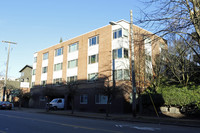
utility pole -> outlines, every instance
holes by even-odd
[[[7,41],[1,41],[4,43],[8,43],[9,45],[7,59],[6,68],[6,72],[4,85],[3,96],[3,100],[1,101],[5,101],[5,96],[6,90],[7,80],[8,66],[9,62],[10,48],[10,44],[16,44],[18,43]]]
[[[130,35],[131,39],[130,37],[131,43],[131,63],[132,79],[132,113],[133,117],[136,117],[136,88],[135,77],[134,62],[134,45],[133,30],[133,19],[132,10],[130,10]]]
[[[132,82],[132,113],[133,117],[136,117],[136,86],[135,77],[134,62],[134,45],[133,30],[133,19],[132,10],[130,10],[130,33],[129,31],[130,36],[130,40],[131,52],[130,52],[131,54],[130,59],[131,61],[130,66],[131,64],[130,70],[131,68]],[[124,30],[128,30],[121,25],[115,22],[111,21],[112,22],[108,22],[112,25],[117,25],[121,26]],[[113,62],[113,68],[114,68],[114,64],[115,65]],[[114,75],[113,74],[113,79],[114,79]],[[114,73],[114,71],[113,69],[113,73]],[[114,86],[114,81],[113,84]],[[114,63],[114,60],[113,61]]]

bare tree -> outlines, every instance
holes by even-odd
[[[196,74],[199,73],[199,67],[194,63],[193,58],[193,51],[190,46],[188,46],[184,39],[180,39],[178,40],[174,40],[174,44],[171,48],[170,46],[170,52],[165,56],[167,61],[168,75],[171,77],[169,78],[172,82],[176,82],[184,86],[187,86],[190,81],[194,81],[193,79]]]
[[[74,99],[78,92],[77,88],[78,90],[78,83],[76,82],[68,82],[66,86],[66,94],[69,95],[67,96],[71,98],[71,103],[72,109],[71,114],[74,114],[74,108],[75,110],[74,105],[75,107],[74,103]]]
[[[114,82],[110,80],[110,76],[102,75],[101,73],[100,77],[101,75],[101,79],[100,80],[102,81],[96,81],[99,82],[104,82],[103,86],[98,88],[97,88],[101,94],[102,94],[107,97],[106,110],[106,117],[108,117],[110,112],[110,105],[115,98],[121,95],[122,95],[123,91],[123,87],[118,85],[119,86],[117,86],[112,83]],[[111,76],[113,76],[112,74]]]
[[[143,10],[141,10],[143,14],[143,18],[139,18],[138,22],[144,26],[152,27],[154,32],[154,33],[166,38],[169,42],[172,36],[176,38],[182,38],[188,46],[192,49],[199,59],[200,59],[199,51],[198,51],[200,47],[200,1],[198,0],[144,0],[145,4],[147,4],[147,8],[148,12],[146,12]],[[186,39],[191,38],[196,41],[194,42],[191,43]],[[148,10],[148,7],[152,9],[155,9],[153,10]]]

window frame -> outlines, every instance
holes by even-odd
[[[89,62],[88,60],[88,64],[91,64],[98,63],[99,59],[97,58],[99,58],[99,54],[94,54],[96,55],[90,55],[88,58]],[[95,56],[94,62],[92,62],[92,56]]]
[[[130,72],[129,69],[119,69],[114,71],[115,75],[114,79],[115,77],[115,80],[121,81],[119,80],[130,80]],[[118,75],[120,71],[121,74],[119,75],[123,75],[119,78],[118,79],[119,76]],[[127,78],[127,73],[128,75],[129,73],[128,77],[129,75],[129,78]]]
[[[113,31],[113,39],[117,39],[122,37],[123,33],[122,35],[122,28],[120,28]]]
[[[42,80],[41,82],[41,86],[45,87],[47,82],[47,80]]]
[[[69,69],[78,67],[78,59],[76,59],[68,61],[68,67]],[[75,61],[75,66],[71,66],[71,62],[74,61]]]
[[[34,59],[33,63],[37,63],[37,57],[34,57]]]
[[[89,82],[94,81],[98,79],[98,73],[89,73],[88,76],[88,80]],[[95,75],[91,78],[90,79],[90,75],[92,75],[93,74]],[[97,78],[92,78],[95,77]]]
[[[36,69],[33,69],[32,71],[32,75],[36,75]]]
[[[63,55],[63,47],[55,49],[55,57]],[[62,51],[59,51],[60,50]]]
[[[89,47],[94,46],[99,44],[99,35],[95,35],[97,36],[90,37],[89,40]]]
[[[43,54],[43,60],[47,60],[48,58],[48,52],[44,53]]]
[[[54,71],[61,71],[63,68],[63,63],[59,63],[55,64],[54,65]],[[57,70],[57,67],[58,65],[61,65],[59,70],[58,68]]]
[[[88,104],[88,94],[81,94],[80,97],[80,104]]]
[[[107,96],[100,94],[96,94],[95,97],[95,104],[107,104],[108,98]],[[102,100],[102,97],[104,99],[105,97],[105,100]],[[98,100],[97,101],[97,99],[98,99]]]
[[[73,82],[77,81],[77,74],[76,76],[71,76],[67,77],[67,82],[70,83],[68,82]],[[73,81],[71,81],[71,78],[73,77]]]
[[[125,48],[121,48],[123,47],[116,49],[111,50],[113,51],[112,52],[113,59],[119,59],[123,58],[128,59],[129,57],[129,50]],[[125,51],[127,51],[127,56],[125,56]]]
[[[44,73],[47,73],[48,70],[48,66],[42,67],[42,73],[44,74]],[[45,71],[45,70],[47,70]],[[46,68],[46,69],[45,68]]]
[[[53,80],[53,84],[56,85],[61,85],[62,83],[62,78],[56,78],[54,79]],[[58,83],[57,81],[58,79]]]
[[[71,53],[77,51],[78,51],[79,47],[79,42],[78,42],[68,45],[68,52]],[[71,49],[73,45],[77,45],[76,46],[75,50],[70,51],[72,50]]]

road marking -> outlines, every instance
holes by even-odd
[[[10,117],[19,119],[32,120],[46,123],[55,124],[69,127],[78,128],[90,130],[103,131],[103,132],[118,133],[122,133],[124,132],[110,130],[102,129],[94,128],[83,126],[74,125],[63,123],[54,122],[45,120],[38,119],[25,117],[16,116],[10,115],[0,114],[2,116]],[[7,133],[2,131],[3,132],[1,132],[0,130],[0,133]]]
[[[116,127],[123,128],[123,127],[134,128],[138,130],[152,131],[160,130],[160,128],[146,127],[142,127],[131,125],[115,125]]]

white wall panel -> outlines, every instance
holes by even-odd
[[[115,59],[115,70],[122,69],[129,69],[129,59]]]
[[[54,57],[54,64],[62,63],[63,61],[63,55],[58,56]]]
[[[48,58],[47,60],[43,60],[42,63],[42,67],[48,66]]]
[[[88,47],[88,56],[98,54],[99,52],[99,45],[96,45]]]
[[[58,71],[54,71],[53,74],[53,79],[60,78],[62,78],[62,70]]]
[[[95,64],[88,64],[88,74],[91,73],[98,73],[98,63],[93,63]]]
[[[77,76],[78,74],[78,68],[76,67],[77,68],[73,68],[67,69],[67,77],[73,76]]]
[[[41,73],[41,82],[43,80],[47,80],[47,73],[43,73],[42,75]]]
[[[68,53],[67,59],[68,58],[67,60],[70,61],[71,60],[78,59],[78,51],[73,51],[75,52]]]
[[[32,82],[35,82],[35,75],[33,75],[32,78]]]

